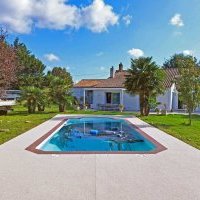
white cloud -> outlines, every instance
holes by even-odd
[[[65,4],[65,0],[38,0],[40,1],[36,1],[33,7],[33,9],[36,14],[33,14],[32,18],[36,17],[37,18],[36,22],[36,26],[41,28],[58,29],[64,29],[69,26],[70,27],[76,28],[80,25],[78,25],[79,15],[79,9],[75,6]]]
[[[6,26],[9,31],[20,33],[30,33],[34,26],[41,28],[45,28],[62,30],[68,28],[73,28],[77,29],[81,27],[85,27],[89,29],[94,32],[98,32],[107,31],[107,28],[114,25],[118,23],[118,15],[114,13],[112,6],[105,4],[104,0],[95,0],[89,5],[85,7],[80,7],[73,5],[69,4],[67,0],[5,0],[0,0],[0,24]]]
[[[51,62],[55,61],[59,61],[61,59],[59,57],[52,53],[48,53],[50,54],[45,54],[44,56],[46,59],[47,60]]]
[[[1,0],[0,3],[0,24],[4,25],[10,31],[21,33],[26,33],[30,32],[32,23],[32,18],[31,20],[30,15],[32,11],[32,2],[29,0],[20,0],[22,1],[14,0]]]
[[[184,50],[183,53],[184,55],[189,56],[193,56],[194,55],[194,51],[190,50]]]
[[[127,26],[131,24],[132,20],[132,16],[131,15],[127,15],[123,17],[122,19],[124,22],[126,26],[127,24]]]
[[[113,10],[112,6],[108,5],[105,4],[104,0],[94,0],[92,4],[86,7],[81,10],[82,24],[80,25],[85,26],[89,29],[94,32],[98,32],[107,31],[107,27],[111,25],[114,25],[118,23],[118,15],[116,15],[113,11]]]
[[[130,49],[128,52],[128,54],[136,58],[138,58],[144,56],[144,52],[140,49],[138,49],[132,48],[134,49]]]
[[[171,25],[175,26],[180,27],[184,26],[184,23],[181,17],[181,14],[176,14],[171,18],[170,23]]]

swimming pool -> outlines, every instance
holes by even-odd
[[[65,121],[60,127],[53,131],[48,137],[44,138],[42,142],[34,148],[36,151],[46,153],[151,153],[159,151],[163,146],[147,135],[125,119],[102,117],[83,117],[79,118],[72,118]]]

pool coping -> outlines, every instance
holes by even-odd
[[[138,132],[144,137],[154,144],[156,147],[156,149],[151,151],[109,151],[67,151],[44,151],[36,148],[46,139],[54,132],[61,127],[64,122],[70,118],[64,117],[63,117],[59,123],[49,131],[42,136],[26,148],[24,149],[26,150],[33,153],[40,154],[156,154],[163,151],[167,150],[167,148],[163,145],[157,141],[152,137],[139,128],[138,126],[129,121],[125,118],[122,119],[126,121],[135,128],[137,132]]]

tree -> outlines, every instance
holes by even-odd
[[[10,87],[13,82],[15,82],[17,77],[16,78],[17,65],[16,52],[14,47],[9,45],[6,41],[7,34],[6,33],[3,29],[0,29],[0,95],[3,95],[4,91]]]
[[[18,88],[26,86],[33,86],[41,88],[44,80],[44,75],[45,65],[37,58],[32,54],[30,50],[28,50],[25,44],[20,42],[18,38],[16,38],[14,42],[14,48],[15,46],[18,62],[18,66],[20,66],[20,69],[17,76],[18,76],[18,83],[16,86],[16,88]]]
[[[189,125],[193,124],[192,123],[192,113],[200,104],[200,69],[198,68],[196,63],[197,63],[196,59],[191,57],[191,58],[186,61],[181,67],[180,69],[179,67],[180,76],[177,81],[177,85],[178,85],[180,99],[181,99],[184,105],[186,105],[187,110],[189,118]]]
[[[32,86],[25,86],[27,87],[22,87],[21,98],[20,96],[20,101],[24,101],[26,106],[27,106],[28,110],[28,113],[35,113],[37,104],[38,102],[38,98],[40,98],[41,92],[39,88]]]
[[[40,93],[37,99],[37,105],[38,111],[45,111],[45,107],[50,105],[51,101],[50,93],[50,89],[48,88],[42,88],[44,89],[40,89],[39,92]]]
[[[73,86],[73,82],[71,74],[68,72],[67,72],[66,68],[59,67],[55,67],[51,70],[53,71],[48,71],[47,75],[51,75],[57,77],[58,77],[65,80],[66,84],[70,86],[68,87],[72,87]]]
[[[38,111],[44,111],[45,107],[48,103],[48,89],[46,89],[45,80],[45,75],[44,71],[45,69],[45,65],[37,58],[31,52],[26,46],[24,43],[19,42],[19,38],[16,38],[14,42],[14,48],[15,46],[18,62],[18,66],[20,66],[20,69],[17,75],[18,77],[18,82],[15,86],[15,88],[21,89],[25,99],[27,98],[28,106],[28,111],[31,112],[35,112],[36,106],[38,107]],[[36,99],[35,94],[39,95]],[[29,103],[33,101],[33,104]],[[28,100],[32,99],[30,102]],[[32,110],[29,108],[33,108]]]
[[[64,112],[66,108],[67,105],[72,103],[73,101],[73,97],[72,97],[70,92],[72,85],[67,83],[69,82],[64,79],[60,79],[62,78],[55,76],[51,76],[49,77],[51,81],[50,82],[50,94],[54,103],[58,104],[60,113],[61,112]]]
[[[46,83],[50,88],[50,94],[51,98],[54,103],[58,104],[60,113],[65,111],[67,105],[72,104],[73,100],[73,98],[71,94],[71,89],[73,85],[73,82],[71,74],[64,68],[60,67],[55,67],[51,70],[53,71],[48,71],[46,81],[47,79]]]
[[[175,55],[171,56],[171,58],[165,61],[163,65],[163,68],[179,68],[185,65],[184,63],[185,63],[189,60],[194,59],[194,61],[199,67],[200,65],[198,64],[197,63],[197,59],[192,57],[193,56],[181,54],[173,54]]]
[[[28,109],[28,113],[34,113],[36,112],[36,108],[38,108],[38,111],[43,111],[45,110],[45,106],[50,104],[50,101],[49,88],[43,89],[37,88],[39,87],[31,86],[26,86],[21,88],[22,93],[21,94],[20,100]]]
[[[162,84],[164,76],[163,72],[152,59],[152,57],[140,57],[142,58],[135,59],[131,59],[131,66],[128,70],[128,74],[126,78],[125,85],[126,88],[129,93],[135,95],[135,94],[139,94],[140,104],[140,112],[143,117],[143,115],[147,116],[149,114],[150,108],[150,99],[163,92],[163,84]]]

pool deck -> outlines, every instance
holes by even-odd
[[[51,155],[37,154],[24,150],[26,148],[58,124],[64,116],[58,115],[51,119],[31,130],[0,146],[0,199],[5,200],[200,200],[200,151],[165,133],[151,126],[135,117],[128,118],[129,121],[136,125],[143,131],[152,137],[167,148],[167,150],[154,154],[70,154]]]

